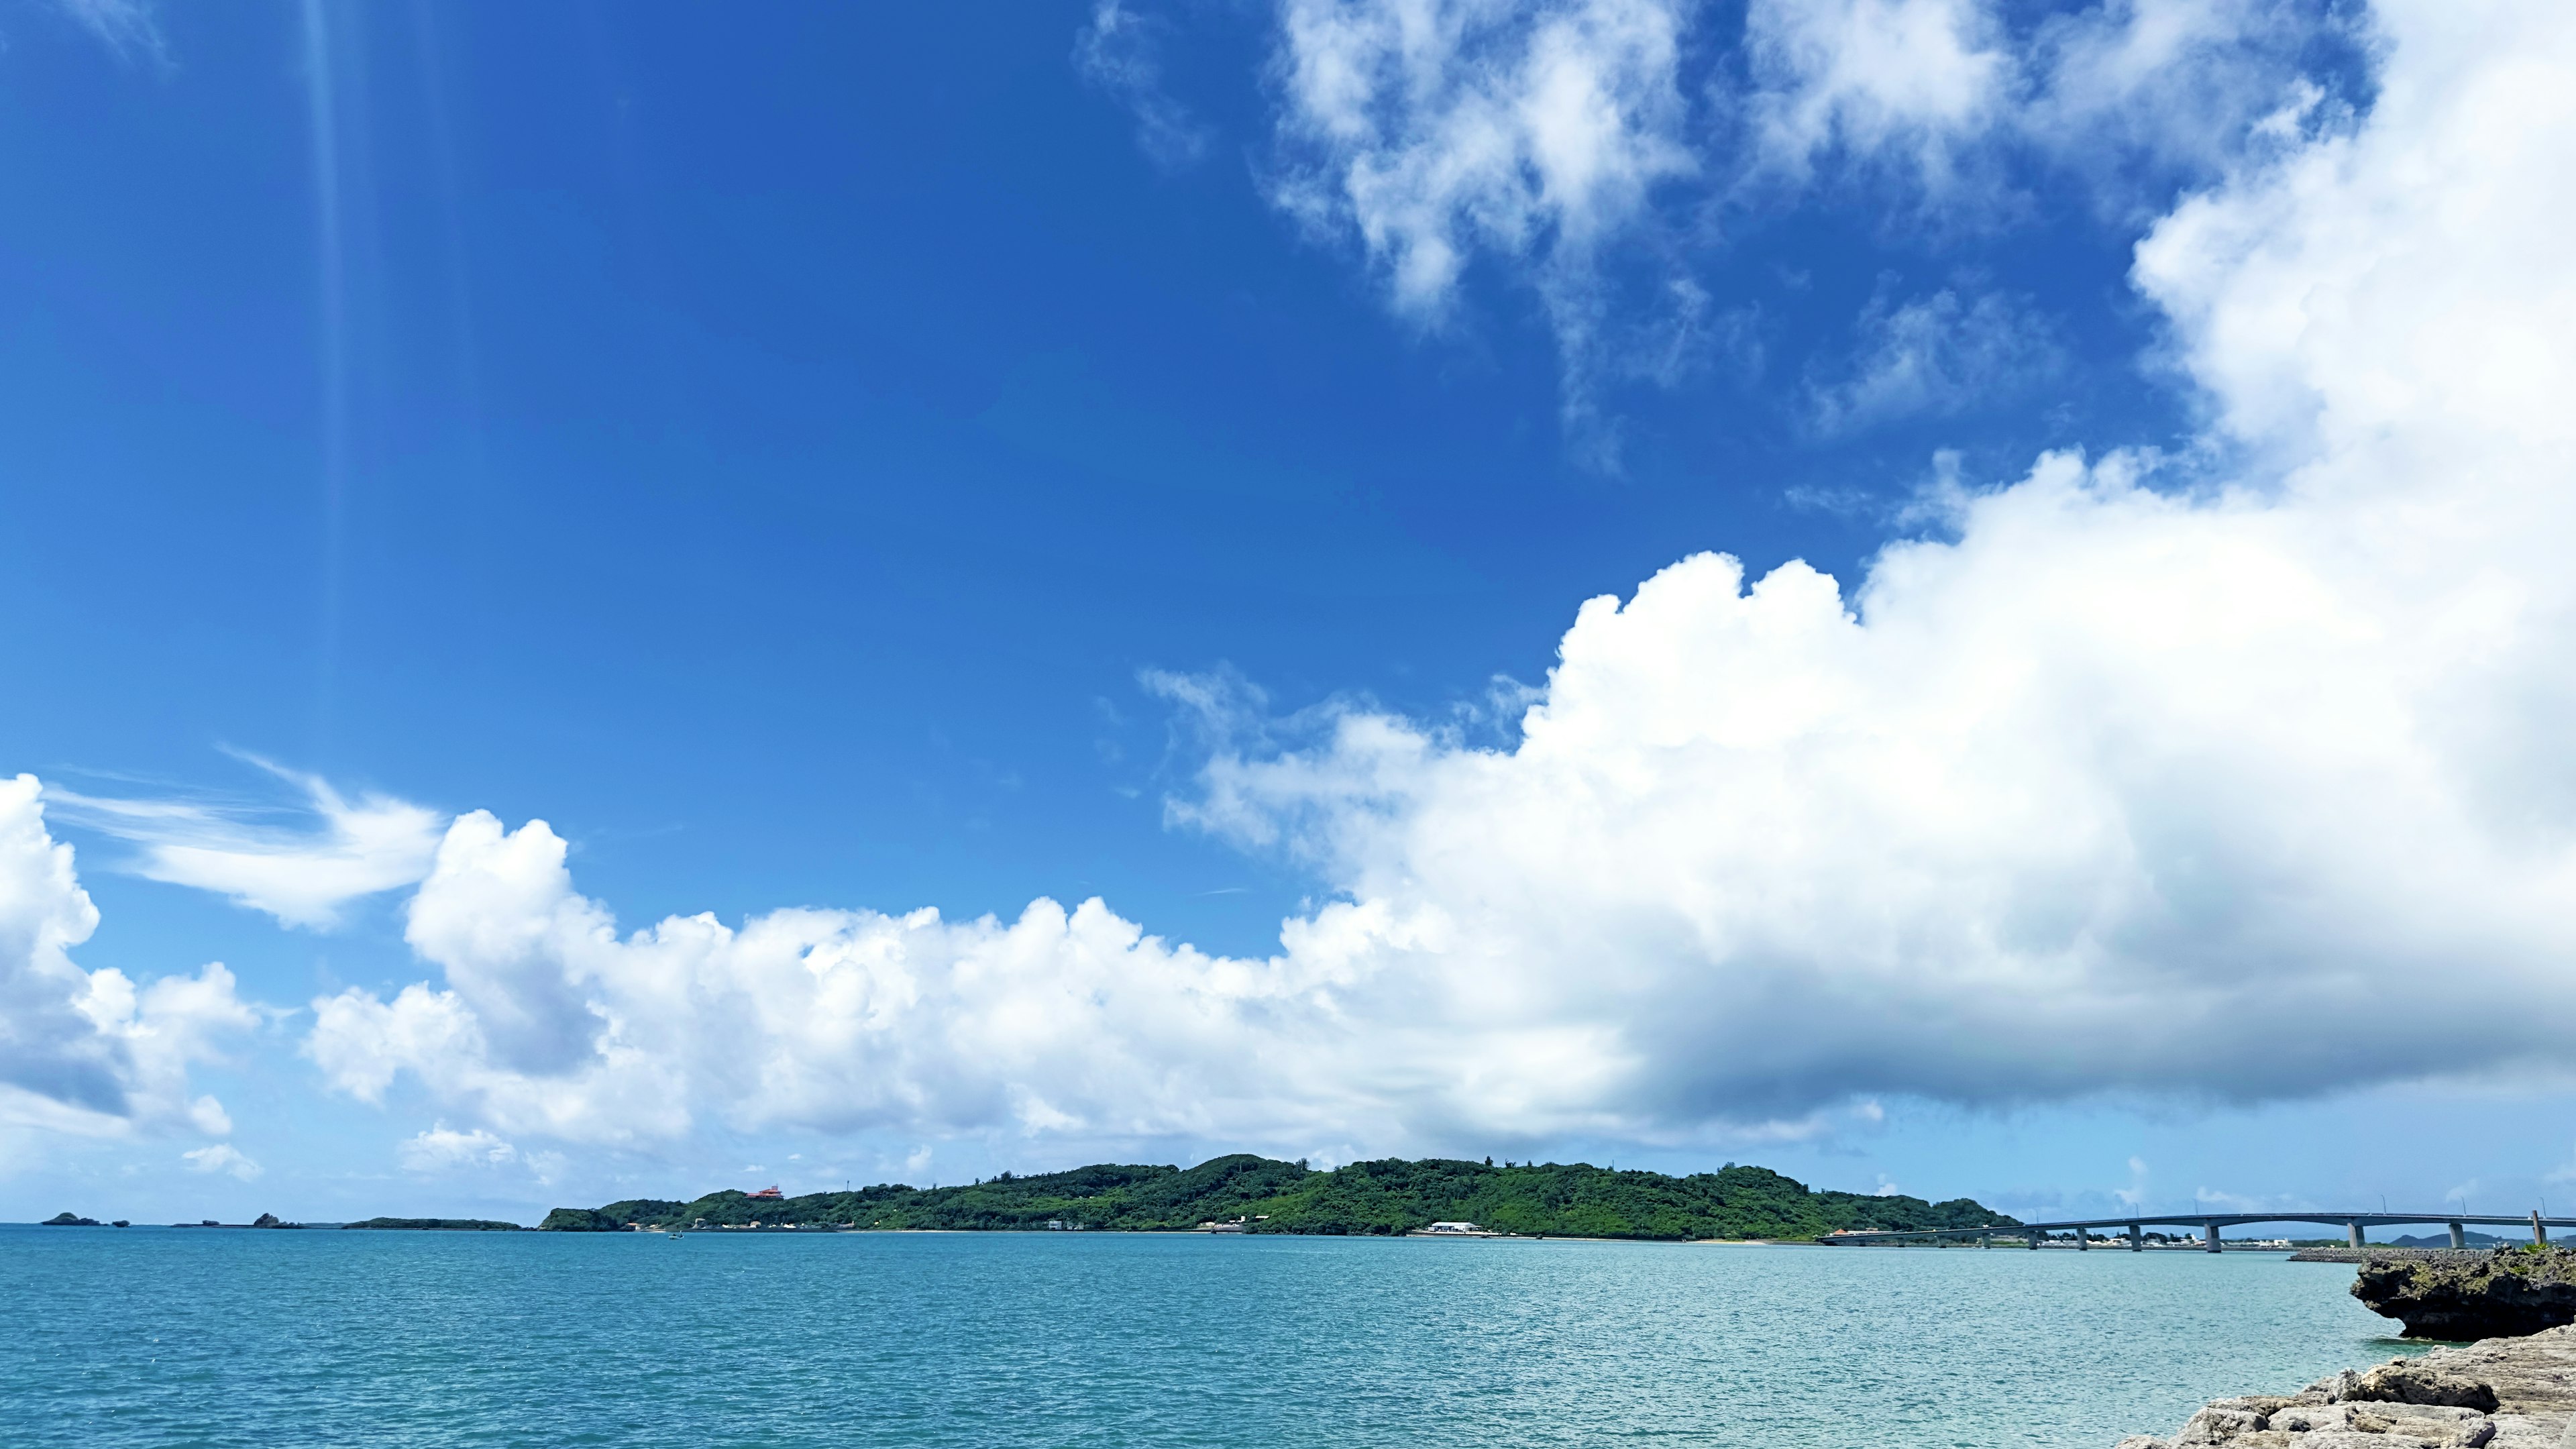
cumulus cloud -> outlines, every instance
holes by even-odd
[[[227,1173],[242,1181],[254,1180],[264,1172],[263,1166],[230,1144],[219,1143],[181,1153],[181,1158],[189,1164],[192,1170],[202,1173]]]
[[[817,910],[672,918],[630,933],[574,886],[553,832],[473,813],[452,823],[410,911],[407,937],[440,980],[321,999],[309,1050],[339,1088],[375,1100],[406,1073],[449,1109],[510,1137],[638,1142],[720,1123],[896,1133],[1209,1138],[1326,1156],[1473,1140],[1800,1131],[1887,1093],[1987,1105],[2125,1094],[2262,1101],[2442,1075],[2576,1070],[2576,754],[2576,580],[2563,561],[2575,524],[2576,277],[2563,258],[2576,156],[2576,16],[2557,4],[2399,0],[2380,12],[2391,46],[2379,104],[2352,132],[2294,141],[2178,207],[2139,246],[2136,283],[2168,316],[2236,472],[2166,476],[2149,456],[2050,454],[2009,485],[1947,494],[1933,535],[1891,544],[1849,588],[1800,562],[1759,576],[1712,552],[1582,607],[1509,745],[1348,703],[1273,721],[1237,690],[1170,684],[1209,719],[1210,758],[1179,819],[1310,868],[1326,889],[1263,960],[1216,958],[1153,936],[1100,903],[1037,902],[1013,921]]]
[[[1986,1102],[2126,1090],[2266,1098],[2453,1071],[2576,1067],[2576,928],[2558,904],[2576,884],[2576,769],[2563,749],[2576,640],[2563,553],[2576,504],[2566,471],[2575,283],[2557,247],[2570,219],[2557,177],[2576,159],[2576,20],[2554,5],[2384,8],[2393,47],[2380,106],[2358,134],[2318,140],[2188,202],[2141,245],[2138,282],[2167,312],[2229,431],[2266,461],[2244,477],[2157,489],[2138,458],[2050,456],[2014,486],[1955,500],[1946,537],[1891,546],[1850,593],[1800,563],[1750,581],[1732,558],[1704,554],[1582,612],[1516,749],[1470,750],[1410,722],[1353,709],[1307,750],[1217,760],[1199,815],[1250,840],[1275,831],[1357,904],[1444,930],[1439,950],[1382,953],[1468,1011],[1499,999],[1566,1032],[1590,1024],[1615,1102],[1644,1121],[1799,1107],[1852,1088]],[[2377,1002],[2430,978],[2451,990],[2391,1022]]]
[[[82,971],[69,956],[96,929],[98,912],[76,878],[71,847],[55,842],[47,831],[38,780],[24,774],[0,783],[0,1120],[90,1134],[115,1133],[137,1125],[191,1128],[215,1136],[230,1131],[229,1118],[213,1096],[189,1096],[188,1066],[215,1058],[223,1037],[256,1026],[257,1014],[235,996],[233,978],[221,964],[208,964],[194,977],[164,977],[140,986],[115,968]]]
[[[1331,1079],[1294,1050],[1296,1021],[1330,1016],[1329,973],[1290,964],[1224,961],[1150,937],[1094,900],[1071,910],[1041,899],[1014,921],[946,922],[935,912],[780,910],[731,929],[710,916],[678,917],[621,937],[606,908],[574,890],[561,841],[540,821],[511,830],[479,811],[456,820],[411,908],[407,938],[447,983],[409,985],[390,1000],[354,989],[318,1001],[309,1051],[335,1086],[373,1101],[403,1072],[505,1132],[607,1142],[676,1137],[707,1117],[738,1127],[992,1129],[1129,1137],[1255,1127],[1265,1111],[1296,1118],[1330,1113]]]
[[[1204,157],[1211,140],[1207,128],[1164,89],[1156,21],[1119,0],[1097,0],[1089,23],[1078,34],[1072,60],[1083,78],[1123,105],[1135,119],[1138,145],[1154,163],[1168,170],[1184,169]]]
[[[432,809],[372,793],[350,802],[324,779],[247,756],[249,761],[301,790],[312,824],[289,827],[268,823],[261,812],[188,800],[104,798],[52,787],[46,793],[76,822],[138,844],[142,852],[132,869],[150,879],[216,892],[292,926],[326,929],[339,923],[342,910],[354,900],[417,883],[424,877],[446,819]]]
[[[1884,295],[1872,301],[1860,319],[1862,346],[1847,377],[1810,387],[1813,424],[1822,433],[1841,433],[1907,417],[1953,415],[1975,406],[1994,407],[2018,400],[2046,378],[2061,374],[2067,360],[2047,317],[2026,301],[2000,292],[1974,293],[1963,299],[1957,290],[1948,288],[1895,305]]]

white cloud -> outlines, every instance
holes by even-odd
[[[2127,1161],[2130,1177],[2129,1185],[2125,1188],[2111,1190],[2110,1197],[2129,1208],[2137,1208],[2146,1204],[2150,1174],[2148,1166],[2142,1158],[2133,1155]]]
[[[1865,157],[1897,152],[1937,188],[1954,170],[1953,151],[1964,141],[1982,134],[2005,113],[2017,66],[2003,44],[1999,25],[1978,0],[1754,0],[1747,13],[1746,46],[1755,84],[1746,105],[1756,133],[1758,161],[1804,180],[1822,153],[1839,151]]]
[[[94,932],[99,914],[76,878],[71,847],[54,842],[46,828],[39,784],[32,775],[0,780],[0,1120],[68,1132],[115,1133],[136,1125],[181,1126],[216,1135],[229,1131],[230,1122],[214,1097],[188,1095],[188,1066],[215,1058],[221,1037],[256,1026],[258,1017],[235,996],[233,978],[221,964],[208,964],[194,977],[163,977],[140,987],[116,968],[82,971],[69,955]]]
[[[227,1173],[243,1181],[254,1180],[265,1171],[259,1163],[229,1144],[219,1143],[181,1153],[181,1157],[190,1164],[192,1170],[202,1173]]]
[[[398,1145],[397,1156],[406,1171],[428,1174],[470,1167],[497,1167],[518,1161],[520,1155],[513,1144],[485,1130],[455,1131],[441,1122]]]
[[[1977,293],[1963,300],[1956,290],[1945,289],[1892,306],[1884,295],[1872,302],[1859,320],[1863,344],[1847,378],[1810,388],[1814,425],[1824,433],[1847,432],[1906,417],[1954,415],[1973,407],[2002,405],[2024,396],[2049,378],[2062,376],[2068,360],[2045,316],[2024,300],[1996,292]]]
[[[1743,162],[1753,176],[1810,182],[1830,163],[1907,175],[1935,198],[1955,202],[1963,180],[1980,180],[2004,151],[2032,153],[2117,193],[2133,173],[2210,175],[2234,158],[2252,128],[2303,84],[2304,45],[2340,28],[2331,11],[2281,0],[2114,0],[2015,27],[1994,0],[1752,0],[1746,20],[1746,90],[1740,103],[1752,145]]]
[[[1145,935],[1094,900],[1070,911],[1042,899],[1015,921],[944,922],[937,914],[782,910],[729,929],[710,916],[678,917],[621,938],[604,908],[573,891],[561,841],[540,821],[510,832],[479,811],[457,819],[410,911],[408,940],[443,971],[447,986],[410,985],[389,1001],[355,989],[318,1001],[310,1051],[335,1086],[372,1101],[403,1071],[504,1132],[599,1142],[672,1137],[710,1115],[733,1126],[795,1125],[836,1130],[892,1126],[1133,1136],[1241,1129],[1328,1112],[1334,1091],[1294,1050],[1296,1022],[1331,1016],[1323,975],[1288,965],[1217,960]]]
[[[1428,327],[1442,320],[1461,275],[1479,252],[1492,254],[1535,282],[1567,361],[1569,410],[1586,409],[1595,372],[1629,364],[1603,356],[1606,309],[1596,263],[1602,248],[1646,222],[1652,189],[1696,170],[1677,73],[1687,0],[1557,0],[1528,6],[1501,0],[1284,0],[1277,71],[1285,104],[1279,127],[1288,163],[1275,193],[1280,204],[1321,232],[1357,236],[1400,313]],[[1694,319],[1704,298],[1687,278],[1675,278],[1661,293],[1667,305]],[[1642,370],[1655,372],[1657,354],[1694,329],[1686,323],[1646,344]]]
[[[1611,1107],[1642,1127],[1714,1112],[1794,1112],[1848,1089],[1997,1101],[2123,1090],[2267,1098],[2454,1071],[2576,1068],[2576,920],[2576,765],[2562,747],[2576,669],[2576,595],[2562,561],[2576,506],[2567,472],[2576,280],[2562,257],[2576,133],[2576,21],[2560,6],[2390,7],[2384,99],[2358,135],[2320,140],[2186,204],[2140,248],[2139,284],[2171,314],[2228,427],[2274,466],[2187,492],[2150,490],[2137,459],[2048,457],[2016,486],[1957,501],[1950,540],[1892,546],[1850,595],[1800,563],[1748,585],[1734,560],[1704,554],[1582,612],[1517,749],[1475,751],[1403,720],[1347,709],[1310,749],[1216,760],[1197,817],[1253,841],[1281,835],[1350,899],[1344,910],[1410,926],[1416,943],[1360,943],[1355,976],[1410,981],[1421,1017],[1547,1023],[1593,1067],[1546,1094],[1560,1110]],[[2457,992],[2395,1020],[2378,998],[2432,974]],[[1494,1047],[1466,1034],[1454,1050],[1465,1069]]]
[[[2320,31],[2337,28],[2331,14],[2273,0],[2121,0],[2094,9],[2050,18],[2032,38],[2027,65],[2031,85],[2016,130],[2063,165],[2095,171],[2141,161],[2179,163],[2205,173],[2228,163],[2249,128],[2276,109],[2303,84],[2296,64],[2300,46]]]
[[[151,5],[142,0],[60,0],[62,10],[122,58],[130,59],[139,56],[155,62],[167,64],[167,46]]]
[[[1180,170],[1202,159],[1210,144],[1209,130],[1163,88],[1156,22],[1120,0],[1096,0],[1090,22],[1078,33],[1072,61],[1083,78],[1120,102],[1134,116],[1138,145],[1154,163],[1168,170]]]
[[[2332,70],[2309,53],[2321,34],[2354,38],[2332,12],[2294,0],[2116,0],[2035,20],[1987,0],[1751,0],[1739,49],[1686,76],[1694,0],[1281,0],[1276,72],[1281,165],[1273,197],[1318,236],[1356,238],[1398,314],[1429,330],[1447,322],[1463,278],[1482,259],[1536,292],[1557,338],[1568,439],[1596,462],[1615,465],[1618,426],[1603,415],[1606,388],[1633,379],[1670,387],[1721,351],[1744,352],[1743,307],[1726,308],[1687,260],[1734,215],[1823,183],[1855,181],[1930,204],[1888,206],[1918,227],[1988,226],[2028,206],[2012,178],[2027,169],[2087,183],[2102,209],[2124,216],[2163,206],[2179,182],[2206,182],[2267,137],[2264,119],[2336,112],[2305,68]],[[1115,34],[1133,22],[1112,0],[1094,29]]]
[[[192,801],[101,798],[50,786],[46,794],[76,822],[141,845],[141,854],[132,869],[150,879],[216,892],[294,926],[325,929],[337,924],[342,910],[354,900],[417,883],[426,873],[446,819],[428,808],[370,793],[351,803],[323,779],[246,756],[250,762],[299,788],[317,825],[291,829],[258,823],[247,810]]]
[[[374,1098],[407,1072],[448,1108],[518,1139],[642,1140],[724,1125],[1095,1138],[1185,1135],[1329,1157],[1472,1140],[1798,1132],[1884,1093],[1990,1105],[2120,1094],[2266,1100],[2462,1073],[2576,1071],[2576,758],[2564,746],[2576,708],[2576,479],[2576,274],[2564,262],[2576,158],[2576,13],[2552,3],[2385,6],[2390,52],[2379,106],[2353,134],[2295,143],[2179,207],[2139,248],[2137,284],[2166,313],[2243,472],[2162,480],[2141,457],[2048,455],[2011,486],[1949,496],[1939,537],[1891,545],[1851,590],[1797,562],[1750,581],[1735,559],[1702,553],[1580,611],[1514,745],[1477,748],[1453,731],[1346,704],[1284,722],[1247,717],[1241,696],[1189,683],[1218,744],[1182,819],[1307,863],[1328,889],[1264,961],[1215,958],[1149,935],[1100,904],[1034,903],[1016,922],[789,909],[742,923],[679,916],[630,935],[574,888],[554,834],[475,813],[454,822],[411,909],[408,938],[444,981],[322,999],[310,1050],[340,1088]]]

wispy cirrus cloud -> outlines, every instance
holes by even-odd
[[[298,807],[257,806],[198,797],[130,798],[92,795],[49,784],[45,796],[72,823],[134,843],[140,850],[129,868],[144,878],[211,891],[292,926],[326,930],[339,922],[342,910],[355,900],[416,883],[426,874],[446,817],[436,810],[376,793],[349,799],[322,778],[245,754],[243,759],[297,790],[304,797]]]
[[[162,66],[169,63],[169,50],[152,5],[145,0],[57,0],[65,14],[95,36],[122,59],[142,59]]]
[[[1072,59],[1079,74],[1089,83],[1119,102],[1135,119],[1137,145],[1158,167],[1177,172],[1202,160],[1213,140],[1210,129],[1164,88],[1160,50],[1164,23],[1123,0],[1097,0],[1090,21],[1078,32]]]

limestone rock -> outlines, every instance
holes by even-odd
[[[2350,1292],[2377,1313],[2404,1321],[2406,1336],[2463,1341],[2530,1334],[2576,1322],[2576,1249],[2524,1247],[2499,1249],[2467,1259],[2441,1262],[2374,1257],[2360,1267]]]
[[[2348,1399],[2415,1405],[2456,1406],[2490,1415],[2499,1407],[2499,1399],[2492,1385],[2414,1361],[2400,1360],[2376,1368],[2361,1376]]]
[[[2201,1410],[2186,1423],[2174,1441],[2176,1449],[2195,1449],[2199,1446],[2225,1445],[2265,1429],[2265,1416],[2256,1411],[2213,1404]]]
[[[2218,1400],[2199,1411],[2172,1441],[2133,1435],[2117,1449],[2187,1449],[2224,1445],[2229,1449],[2576,1449],[2576,1327],[2563,1327],[2523,1337],[2493,1339],[2392,1361],[2365,1372],[2345,1371],[2316,1382],[2295,1396],[2250,1396]]]

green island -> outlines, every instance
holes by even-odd
[[[1052,1227],[1118,1231],[1174,1231],[1241,1219],[1240,1232],[1392,1236],[1444,1221],[1471,1221],[1490,1231],[1535,1236],[1652,1240],[1749,1239],[1809,1242],[1837,1230],[1955,1228],[2018,1223],[1965,1197],[1937,1204],[1908,1196],[1816,1191],[1766,1168],[1735,1165],[1685,1176],[1575,1164],[1505,1165],[1463,1160],[1367,1160],[1327,1171],[1251,1155],[1231,1155],[1187,1168],[1147,1165],[1098,1165],[1043,1175],[1003,1175],[967,1185],[922,1189],[896,1184],[781,1198],[728,1190],[685,1201],[634,1198],[594,1208],[556,1208],[539,1226],[552,1231],[713,1228],[931,1230],[1040,1230]]]

